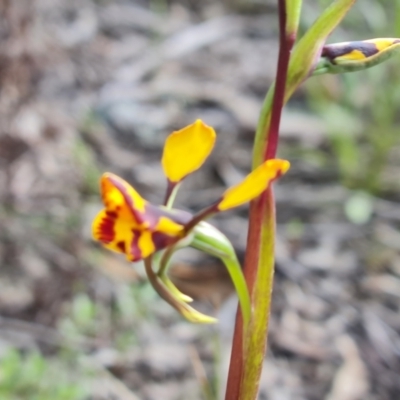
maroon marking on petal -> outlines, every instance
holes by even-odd
[[[176,240],[176,238],[174,237],[169,236],[161,232],[157,231],[152,233],[152,240],[155,246],[156,250],[160,250],[165,248]]]
[[[137,230],[132,230],[133,236],[130,248],[130,252],[129,253],[131,257],[132,261],[137,261],[141,259],[142,259],[142,254],[138,244],[141,233],[141,231]]]
[[[327,58],[334,62],[334,59],[352,52],[353,51],[360,51],[366,58],[370,57],[379,52],[379,51],[374,43],[359,41],[354,41],[344,45],[340,44],[334,44],[325,46],[322,51],[322,56]]]
[[[125,243],[126,242],[120,241],[115,245],[122,251],[120,252],[124,253],[126,252],[126,248]]]
[[[114,222],[115,222],[112,218],[106,217],[104,217],[100,223],[97,232],[99,237],[99,241],[106,244],[110,243],[114,238],[115,237],[114,226]]]
[[[115,219],[119,216],[118,215],[116,212],[107,210],[106,213],[108,217]]]

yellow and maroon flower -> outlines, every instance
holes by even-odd
[[[345,42],[328,44],[323,47],[320,59],[318,61],[313,72],[313,75],[328,73],[332,73],[336,74],[367,69],[380,63],[400,52],[400,38],[376,38],[368,40]]]
[[[129,261],[137,261],[147,257],[156,251],[166,247],[184,235],[184,225],[193,218],[187,211],[169,210],[164,207],[152,205],[142,198],[126,181],[111,173],[105,173],[101,179],[101,192],[105,209],[98,214],[93,223],[93,237],[102,243],[107,249],[126,254]]]
[[[195,171],[202,165],[213,149],[216,137],[214,129],[204,124],[200,119],[196,122],[178,131],[172,133],[166,140],[162,160],[163,169],[168,181],[167,195],[165,201],[166,206],[156,206],[146,201],[123,179],[111,173],[105,173],[101,179],[101,192],[103,203],[105,208],[98,214],[93,223],[93,237],[107,248],[114,251],[125,254],[129,261],[137,261],[148,257],[157,251],[173,245],[186,236],[197,223],[215,213],[239,206],[255,198],[263,192],[271,182],[287,171],[289,167],[289,162],[284,160],[268,160],[252,172],[241,182],[225,191],[219,200],[199,213],[195,215],[179,210],[171,209],[172,200],[181,181],[188,175]]]

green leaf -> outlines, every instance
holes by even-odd
[[[327,8],[324,11],[299,41],[294,48],[289,63],[284,102],[287,102],[299,86],[312,72],[320,56],[323,47],[328,36],[341,21],[355,2],[355,0],[336,0]],[[261,111],[256,133],[254,145],[253,164],[253,169],[260,165],[263,160],[264,151],[267,140],[268,129],[270,122],[275,86],[273,82],[264,100]]]
[[[304,35],[295,47],[292,55],[290,61],[287,80],[285,100],[287,101],[298,87],[310,74],[314,68],[327,38],[333,30],[341,21],[355,2],[355,0],[336,0],[327,8],[324,11]]]
[[[285,0],[286,2],[286,11],[287,15],[286,26],[285,31],[286,29],[286,35],[290,36],[295,37],[297,32],[299,23],[300,15],[302,4],[302,0]]]

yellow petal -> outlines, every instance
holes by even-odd
[[[257,197],[267,188],[271,181],[277,178],[288,170],[290,165],[288,161],[276,159],[274,160],[268,160],[253,171],[240,183],[228,189],[223,195],[221,200],[217,206],[218,210],[222,211],[239,206]]]
[[[138,240],[138,248],[140,249],[141,257],[141,258],[145,258],[147,257],[156,251],[156,247],[153,241],[152,234],[152,232],[146,230],[141,232],[139,237]]]
[[[142,215],[145,211],[146,202],[135,190],[131,185],[121,178],[114,174],[110,173],[104,173],[101,179],[101,194],[103,202],[107,210],[112,212],[116,212],[123,218],[134,217],[139,222],[143,222],[144,219]]]
[[[180,236],[184,231],[184,226],[175,222],[168,218],[163,216],[161,216],[158,221],[157,226],[156,224],[155,231],[157,231],[163,233],[170,236]]]
[[[204,124],[201,120],[197,120],[196,122],[178,131],[173,132],[166,140],[162,158],[162,165],[166,176],[171,182],[176,183],[180,181],[189,174],[200,168],[211,152],[214,146],[216,135],[213,128]]]

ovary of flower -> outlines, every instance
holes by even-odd
[[[236,207],[253,199],[262,193],[272,181],[278,178],[288,170],[290,162],[283,160],[268,160],[252,172],[239,184],[225,191],[218,201],[195,216],[181,210],[169,209],[163,206],[156,206],[143,199],[131,185],[116,175],[106,172],[101,179],[101,196],[105,208],[97,215],[93,223],[92,230],[94,239],[100,242],[108,249],[125,254],[129,261],[136,261],[147,258],[155,252],[173,245],[185,236],[194,225],[212,214]],[[198,119],[196,122],[181,130],[173,133],[167,138],[162,159],[162,164],[169,184],[175,185],[202,165],[212,150],[215,142],[215,131]]]

